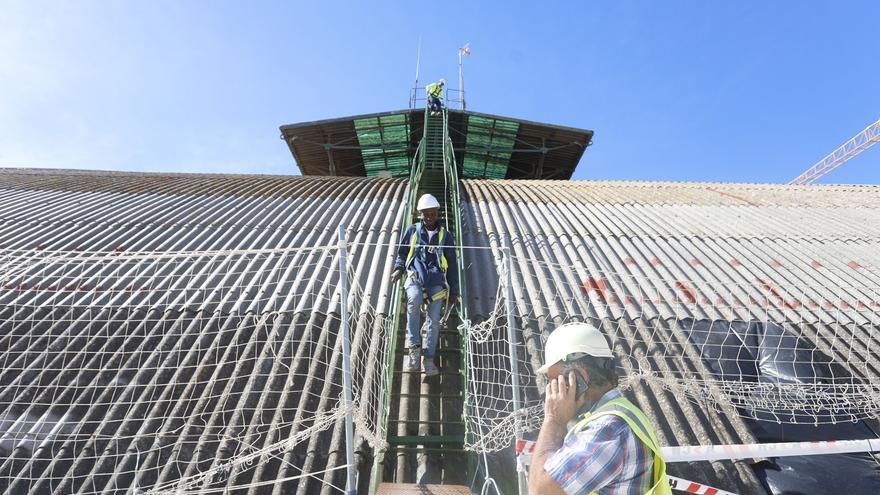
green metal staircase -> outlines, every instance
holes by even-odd
[[[447,113],[444,109],[442,115],[432,116],[426,111],[423,140],[424,144],[424,166],[418,184],[417,198],[424,194],[431,194],[437,198],[441,205],[441,212],[445,214],[444,217],[447,222],[456,220],[457,214],[449,211],[449,195],[445,173],[444,160],[444,127]]]
[[[465,317],[463,303],[441,329],[437,352],[437,363],[441,371],[439,376],[427,377],[422,373],[402,372],[402,366],[407,354],[405,346],[406,324],[406,301],[402,281],[394,287],[393,326],[397,331],[391,338],[386,386],[386,426],[388,449],[378,455],[374,463],[372,492],[394,493],[388,487],[415,484],[469,485],[473,467],[469,454],[464,449],[466,431],[463,417],[465,397],[466,369],[462,337],[458,330],[460,319]],[[456,244],[461,244],[461,231],[458,171],[448,133],[448,115],[445,108],[440,115],[434,116],[425,110],[423,137],[417,150],[410,182],[402,231],[418,219],[414,204],[422,194],[432,194],[438,199],[447,230],[454,235]],[[464,252],[459,246],[457,267],[462,301],[466,301],[463,272]]]

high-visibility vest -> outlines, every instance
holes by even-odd
[[[439,98],[442,94],[442,86],[438,83],[431,83],[426,88],[428,95]]]
[[[413,233],[411,237],[410,248],[405,265],[407,269],[410,267],[415,257],[417,247],[421,231],[421,223],[413,231]],[[438,233],[438,243],[440,263],[440,268],[443,273],[447,272],[448,265],[443,247],[444,246],[445,228],[441,226]]]
[[[672,495],[672,493],[666,473],[666,466],[660,454],[660,447],[649,420],[641,410],[624,397],[620,397],[611,400],[601,406],[594,411],[585,413],[569,431],[567,435],[566,440],[572,435],[584,430],[589,423],[603,416],[616,416],[624,420],[637,436],[649,449],[654,454],[653,477],[653,485],[644,494],[649,495]]]

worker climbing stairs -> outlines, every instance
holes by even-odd
[[[419,179],[416,197],[420,197],[425,194],[432,194],[440,203],[440,209],[444,216],[450,231],[455,232],[449,227],[449,222],[456,222],[457,212],[449,212],[449,194],[444,164],[444,127],[447,113],[444,109],[442,115],[432,116],[430,112],[426,112],[423,141],[424,145],[424,165]],[[415,215],[410,220],[416,220]]]
[[[405,346],[406,324],[406,300],[402,281],[395,286],[393,309],[395,334],[392,338],[392,358],[387,379],[390,392],[387,407],[387,450],[379,454],[374,466],[373,492],[383,494],[414,493],[469,493],[471,466],[464,444],[466,431],[463,416],[466,367],[458,328],[462,309],[445,305],[435,360],[440,370],[439,375],[430,377],[421,372],[403,371],[403,365],[408,353]],[[437,198],[446,229],[455,236],[456,244],[461,244],[458,173],[448,132],[448,113],[445,109],[437,115],[425,112],[423,134],[414,162],[402,231],[419,219],[414,202],[425,193]],[[461,248],[457,248],[459,277],[463,301],[464,291],[462,269],[464,258]]]

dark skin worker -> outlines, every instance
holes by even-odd
[[[429,208],[420,211],[423,225],[428,230],[433,230],[437,228],[439,219],[439,208]],[[402,276],[404,272],[398,270],[393,273],[391,277],[391,284],[398,282]],[[449,304],[455,305],[458,301],[457,295],[451,294],[448,300]]]

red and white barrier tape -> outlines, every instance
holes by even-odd
[[[662,447],[661,454],[667,463],[742,459],[764,457],[777,457],[869,452],[880,452],[880,439],[866,439],[862,440],[851,440],[808,442],[792,442],[759,444]],[[669,476],[671,488],[701,495],[736,495],[729,492],[695,482]],[[528,465],[535,447],[535,442],[518,439],[515,446],[520,465]]]
[[[521,439],[517,439],[515,446],[516,453],[519,455],[526,454],[530,456],[534,451],[535,445],[536,442]]]
[[[722,490],[706,485],[683,479],[667,475],[671,489],[699,495],[738,495],[731,492]]]
[[[768,443],[762,444],[722,445],[671,447],[661,447],[661,453],[666,463],[743,459],[763,457],[781,457],[864,452],[880,452],[880,439],[866,439],[864,440],[852,440],[805,442]]]
[[[852,440],[809,442],[792,442],[742,445],[720,445],[673,447],[662,447],[661,452],[666,462],[689,462],[740,459],[762,457],[777,457],[868,452],[880,452],[880,439],[866,439],[864,440]],[[669,476],[671,488],[700,495],[736,495],[729,492],[687,480]],[[528,465],[536,442],[518,439],[515,446],[520,464]]]
[[[709,445],[674,447],[662,447],[661,452],[666,463],[743,459],[763,457],[779,457],[868,452],[880,452],[880,439],[825,441],[809,442],[790,442],[757,444]],[[534,441],[516,440],[516,450],[518,454],[531,454],[534,449]]]

